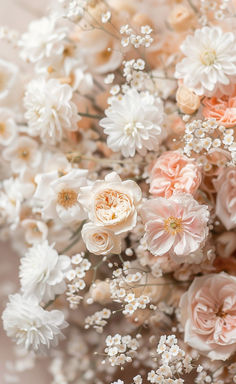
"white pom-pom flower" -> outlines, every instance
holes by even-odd
[[[29,250],[21,260],[20,273],[20,279],[23,292],[27,295],[35,295],[40,300],[46,302],[54,299],[57,294],[62,294],[66,288],[66,284],[64,280],[65,274],[68,270],[70,266],[70,260],[68,256],[58,255],[57,251],[45,241],[40,244],[36,244],[32,247]]]
[[[59,339],[64,337],[60,330],[67,326],[67,324],[64,320],[64,313],[58,310],[47,311],[40,307],[35,296],[26,297],[19,294],[15,294],[9,296],[9,301],[2,315],[3,325],[7,335],[13,339],[17,344],[25,349],[39,353],[44,353],[51,347],[55,347],[58,343]]]
[[[77,123],[80,119],[76,106],[72,101],[72,94],[73,96],[72,88],[66,84],[62,84],[56,79],[45,80],[45,78],[37,78],[39,79],[34,79],[28,84],[24,99],[24,103],[26,110],[25,117],[28,122],[28,133],[32,136],[37,136],[39,135],[43,142],[53,145],[61,141],[65,134],[65,131],[75,131],[77,128]]]
[[[126,157],[134,157],[136,150],[142,155],[146,154],[147,150],[157,150],[164,136],[161,126],[163,121],[163,106],[161,100],[146,92],[140,93],[133,89],[129,89],[122,98],[116,97],[112,98],[110,107],[105,112],[107,117],[100,121],[100,125],[104,128],[104,132],[108,135],[107,143],[110,148],[115,152],[121,151],[122,155]]]
[[[181,62],[177,64],[175,75],[177,79],[183,79],[184,85],[185,85],[199,95],[211,96],[218,91],[220,91],[224,93],[231,92],[236,81],[236,46],[234,33],[228,32],[224,32],[218,27],[204,27],[204,28],[196,30],[193,36],[191,35],[187,36],[180,48],[186,57]]]

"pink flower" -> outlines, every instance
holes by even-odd
[[[181,319],[184,326],[185,334],[185,342],[202,353],[206,355],[213,360],[226,360],[236,349],[236,278],[225,273],[220,273],[195,278],[188,291],[182,296],[180,301],[181,315]]]
[[[216,213],[228,231],[229,230],[236,227],[236,168],[230,167],[228,168],[222,168],[222,169],[218,177],[214,182],[215,187],[217,192],[216,205]]]
[[[198,250],[204,243],[208,234],[208,229],[207,224],[209,216],[209,212],[207,206],[198,204],[190,194],[177,194],[168,199],[161,197],[149,200],[144,203],[141,210],[141,214],[145,225],[145,238],[149,251],[156,256],[161,256],[169,252],[173,256],[175,261],[181,263],[186,261],[186,256]]]
[[[162,154],[158,159],[154,165],[151,172],[151,178],[150,193],[156,196],[160,196],[168,198],[172,195],[174,191],[184,192],[194,194],[198,188],[201,182],[201,173],[199,168],[197,164],[192,160],[183,155],[177,151],[170,151]]]
[[[208,119],[213,118],[220,124],[221,124],[228,128],[232,127],[236,125],[236,88],[231,96],[225,95],[222,96],[218,98],[217,97],[205,98],[203,102],[204,107],[202,111],[204,117]]]

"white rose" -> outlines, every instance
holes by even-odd
[[[84,241],[88,250],[92,253],[97,255],[118,254],[121,252],[121,238],[113,233],[111,230],[97,226],[92,223],[86,223],[83,227],[81,234]]]
[[[79,201],[87,211],[89,218],[95,225],[105,227],[111,230],[116,234],[123,233],[134,228],[137,220],[137,207],[141,200],[142,195],[141,190],[137,184],[133,181],[129,180],[122,182],[119,176],[114,171],[106,176],[104,181],[98,180],[91,186],[81,188],[81,189],[78,199]]]

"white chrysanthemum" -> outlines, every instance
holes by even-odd
[[[3,325],[7,335],[13,339],[20,346],[28,350],[41,353],[45,353],[49,348],[57,345],[60,338],[64,338],[60,330],[67,326],[67,324],[64,320],[63,312],[58,310],[48,311],[39,306],[37,299],[33,296],[27,298],[18,294],[10,295],[8,304],[2,315]]]
[[[193,36],[187,36],[180,48],[186,57],[181,62],[177,64],[176,68],[175,77],[178,79],[183,79],[185,85],[193,90],[199,95],[203,95],[210,96],[219,91],[226,93],[230,92],[231,88],[236,81],[236,43],[234,34],[230,32],[225,33],[218,27],[204,27],[204,28],[196,30]]]
[[[76,106],[71,100],[73,95],[72,88],[66,84],[61,84],[57,79],[51,79],[47,81],[43,78],[39,78],[33,80],[28,84],[24,100],[24,104],[26,109],[25,117],[28,121],[29,128],[28,133],[33,136],[39,135],[43,141],[52,144],[61,141],[64,135],[64,130],[75,131],[77,128],[77,123],[80,119]]]
[[[63,41],[66,36],[67,29],[64,27],[56,27],[56,23],[55,19],[45,17],[40,19],[32,21],[29,25],[28,31],[22,35],[19,45],[22,49],[21,52],[21,56],[23,60],[28,60],[33,63],[46,58],[52,58],[58,56],[62,54],[64,49],[64,45]]]
[[[32,247],[29,250],[21,260],[20,273],[20,279],[23,292],[27,295],[35,295],[40,300],[46,302],[55,298],[55,295],[65,292],[66,286],[64,279],[65,275],[70,265],[70,260],[68,256],[61,255],[59,256],[56,250],[45,241],[40,244],[36,244]]]
[[[147,150],[157,150],[163,138],[163,133],[161,127],[160,127],[163,121],[163,106],[161,100],[148,93],[139,93],[134,89],[129,89],[122,99],[114,98],[112,100],[111,105],[105,112],[107,117],[100,121],[100,125],[104,128],[104,132],[108,135],[107,144],[115,152],[121,151],[124,157],[134,156],[136,149],[140,154],[144,155]]]

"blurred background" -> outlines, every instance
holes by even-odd
[[[14,345],[6,335],[2,327],[2,321],[0,321],[0,384],[10,383],[29,384],[50,384],[51,380],[47,372],[45,359],[38,361],[35,368],[19,375],[15,375],[14,371],[11,370],[11,365],[15,366]],[[42,17],[46,12],[49,0],[0,0],[0,27],[5,26],[15,29],[21,32],[25,31],[29,22],[34,19]],[[5,306],[8,293],[13,293],[17,291],[18,278],[19,256],[11,248],[10,243],[0,243],[0,309],[1,313]],[[16,61],[16,52],[5,43],[0,41],[0,58],[10,61]],[[16,376],[19,376],[18,381]],[[20,365],[18,368],[21,369]]]

